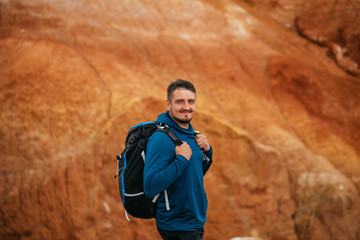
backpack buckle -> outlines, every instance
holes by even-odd
[[[157,128],[162,129],[168,128],[170,127],[166,124],[159,122],[156,126]]]

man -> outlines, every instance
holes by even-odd
[[[176,146],[170,138],[164,133],[160,131],[155,132],[149,139],[146,152],[146,161],[144,171],[144,189],[145,193],[148,198],[153,198],[160,193],[157,200],[156,223],[159,232],[164,240],[195,240],[202,239],[204,232],[203,227],[206,221],[207,199],[203,183],[203,177],[209,168],[212,162],[212,148],[204,134],[197,134],[190,123],[195,113],[196,97],[196,91],[192,83],[182,79],[178,79],[168,85],[166,105],[168,111],[159,115],[157,121],[168,125],[183,143],[182,145]]]

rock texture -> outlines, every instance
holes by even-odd
[[[265,1],[251,0],[250,3],[263,10],[265,14],[269,16],[290,29],[295,29],[301,35],[313,42],[327,49],[329,56],[333,58],[339,66],[349,73],[358,77],[360,76],[360,30],[359,26],[360,20],[360,2],[356,0],[336,0],[332,1],[322,0],[297,0],[293,1],[283,0],[271,0]]]
[[[116,168],[115,155],[121,153],[127,131],[134,124],[155,119],[157,115],[165,110],[166,88],[169,82],[179,77],[193,81],[198,91],[197,114],[193,122],[194,127],[207,135],[214,148],[214,164],[204,179],[209,201],[205,240],[229,239],[239,236],[251,236],[274,240],[343,240],[358,240],[360,235],[360,79],[356,77],[358,68],[339,67],[339,56],[335,61],[326,54],[327,49],[312,42],[316,41],[329,48],[335,57],[339,46],[342,57],[359,65],[359,50],[357,19],[358,6],[353,9],[347,8],[349,1],[336,1],[330,6],[327,1],[171,1],[55,0],[0,0],[0,201],[0,239],[159,239],[153,220],[125,219],[114,175]],[[345,18],[331,18],[326,28],[321,27],[327,17],[312,14],[318,10],[324,12],[342,7],[346,10]],[[311,11],[301,12],[299,6],[307,5]]]

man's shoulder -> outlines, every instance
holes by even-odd
[[[174,151],[175,145],[174,143],[166,133],[161,131],[155,131],[150,137],[147,143],[147,152],[150,148],[151,149],[150,151],[164,154],[167,153],[171,154]]]
[[[151,141],[158,141],[165,142],[165,143],[169,141],[169,142],[173,142],[172,141],[168,135],[163,131],[157,130],[159,131],[155,131],[150,137]]]

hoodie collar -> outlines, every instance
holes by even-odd
[[[167,113],[162,113],[158,116],[157,123],[161,123],[159,122],[166,124],[180,132],[185,134],[189,134],[193,135],[195,133],[193,128],[190,122],[189,125],[188,129],[185,129],[179,126],[177,122],[171,117],[169,111],[165,112]]]

